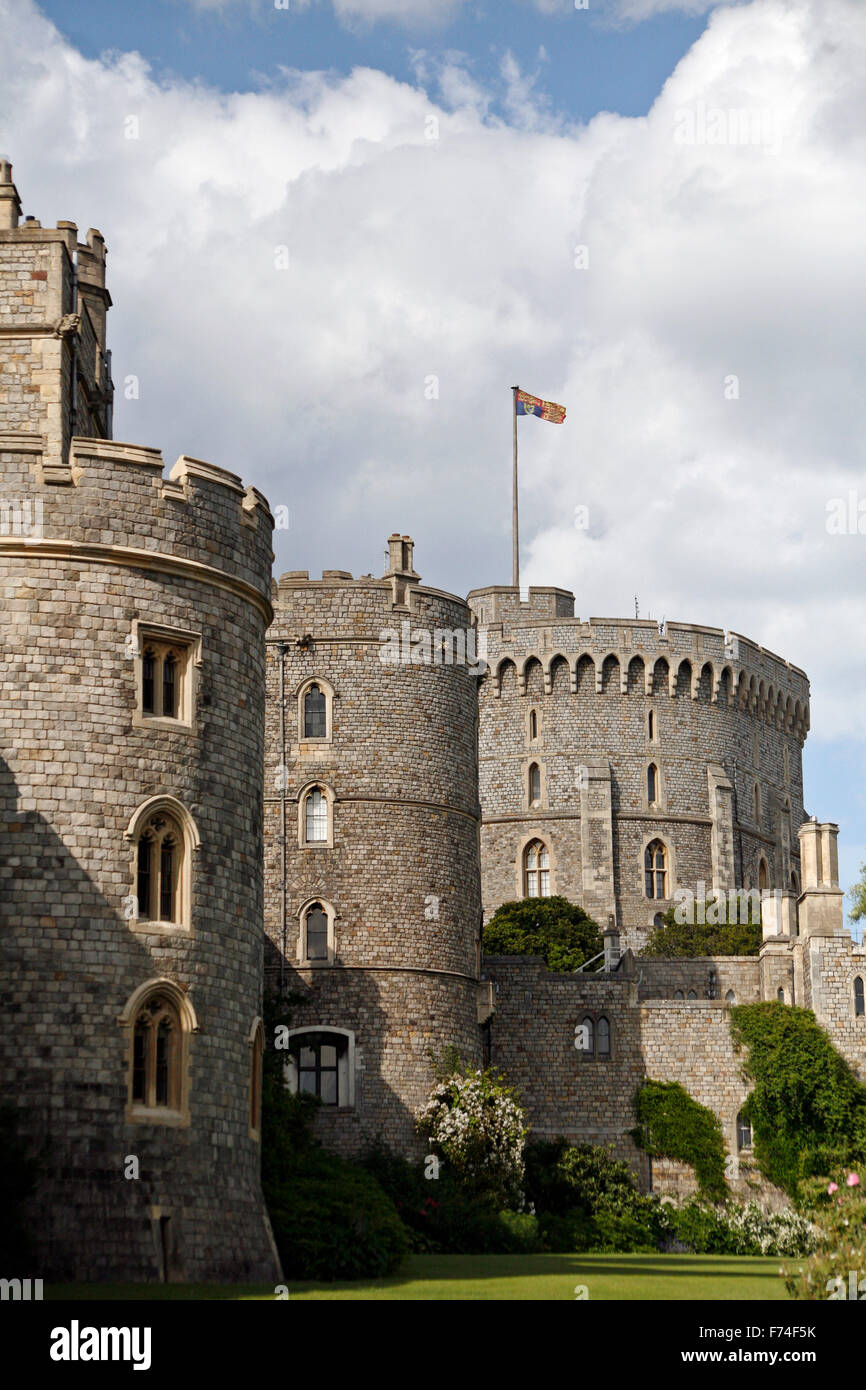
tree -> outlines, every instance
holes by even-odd
[[[860,880],[848,891],[853,903],[849,916],[852,922],[856,922],[866,917],[866,861],[860,867]]]
[[[676,920],[677,907],[671,907],[664,914],[661,925],[653,930],[640,954],[646,956],[673,958],[720,955],[759,955],[763,931],[759,922],[718,924],[682,922]]]
[[[484,952],[489,955],[533,955],[542,957],[549,971],[572,972],[603,950],[602,937],[597,923],[579,906],[560,896],[533,898],[508,902],[500,906],[483,930],[482,943]]]

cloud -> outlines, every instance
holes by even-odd
[[[379,573],[385,535],[396,529],[415,534],[418,567],[428,581],[457,591],[509,577],[510,391],[514,382],[569,407],[565,426],[521,423],[523,579],[574,588],[580,614],[629,614],[637,592],[643,613],[737,629],[807,669],[814,683],[813,739],[862,738],[862,691],[866,683],[862,582],[866,535],[830,533],[828,505],[854,491],[866,511],[862,410],[864,300],[864,45],[861,6],[853,0],[766,0],[718,10],[643,119],[605,113],[579,128],[554,115],[521,65],[509,59],[497,92],[478,83],[465,57],[419,58],[412,84],[366,68],[345,76],[284,71],[259,92],[224,95],[199,84],[157,80],[135,53],[85,60],[29,3],[0,0],[6,39],[0,59],[0,118],[26,212],[98,225],[108,239],[118,436],[204,457],[237,471],[292,513],[292,530],[277,535],[278,569],[335,567]],[[122,399],[125,375],[140,377],[140,399]],[[589,529],[575,528],[575,507],[588,507]]]

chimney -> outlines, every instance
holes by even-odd
[[[799,930],[799,935],[836,935],[844,932],[843,894],[838,882],[838,826],[833,823],[819,823],[814,817],[801,826],[798,833],[801,853],[802,885]]]
[[[0,160],[0,230],[9,230],[17,228],[21,214],[21,202],[12,177],[12,164],[5,158]]]
[[[414,543],[409,536],[393,533],[388,539],[388,569],[383,577],[392,579],[392,607],[409,610],[411,606],[410,601],[411,587],[420,583],[420,577],[413,568],[413,557]]]

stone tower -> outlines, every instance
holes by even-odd
[[[42,1152],[43,1174],[32,1220],[39,1274],[53,1279],[118,1280],[273,1278],[276,1262],[260,1189],[260,1101],[262,934],[261,828],[265,631],[270,620],[271,516],[265,500],[231,473],[183,456],[165,478],[159,451],[112,441],[105,331],[104,244],[97,231],[79,246],[74,223],[18,225],[20,206],[8,164],[0,165],[0,440],[2,633],[0,839],[0,937],[4,980],[0,1024],[3,1100],[17,1107],[20,1129]]]
[[[429,1057],[453,1043],[468,1061],[479,1062],[478,983],[480,908],[476,740],[478,672],[471,615],[463,600],[420,584],[408,536],[389,537],[387,571],[382,579],[330,570],[312,581],[306,572],[284,574],[274,592],[275,620],[269,633],[265,823],[267,975],[292,996],[291,1085],[320,1095],[319,1124],[323,1139],[347,1153],[361,1149],[378,1135],[406,1153],[417,1147],[412,1116],[428,1094],[433,1074]]]
[[[575,617],[573,594],[558,588],[531,588],[527,602],[512,588],[492,587],[471,592],[468,600],[487,639],[489,671],[480,686],[480,796],[483,813],[482,840],[483,901],[486,915],[505,901],[537,893],[560,894],[585,907],[603,927],[620,926],[623,946],[640,950],[655,919],[671,905],[675,891],[684,887],[701,900],[715,889],[768,888],[800,893],[799,827],[803,821],[802,748],[809,725],[809,685],[804,672],[753,642],[718,629],[682,623]]]

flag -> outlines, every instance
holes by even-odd
[[[564,406],[537,398],[522,390],[518,390],[516,396],[516,415],[534,415],[553,423],[562,423],[566,415],[566,410]]]

